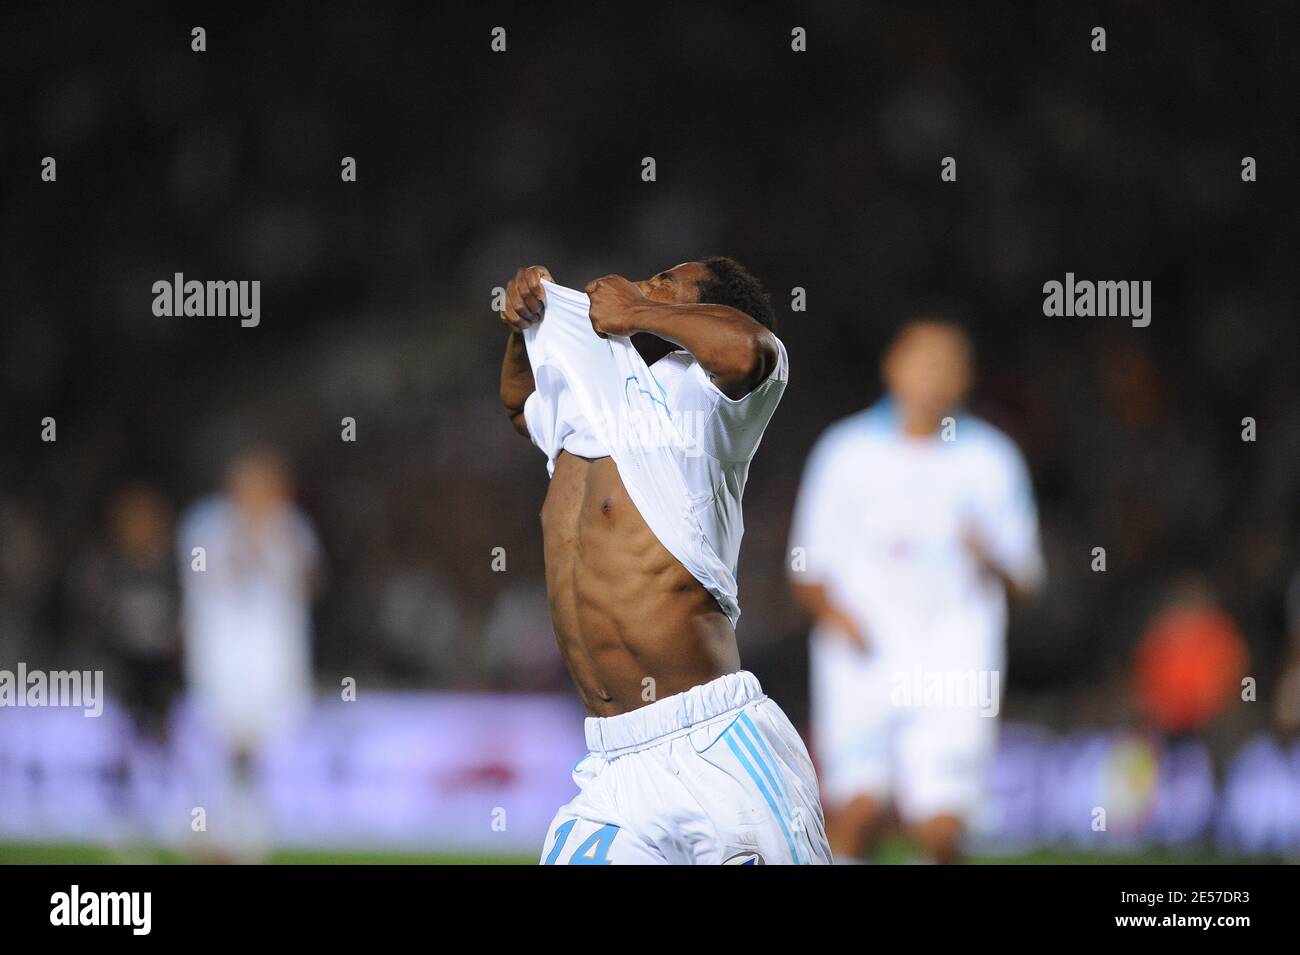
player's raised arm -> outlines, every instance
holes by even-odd
[[[586,289],[591,301],[589,312],[593,328],[602,335],[630,336],[639,333],[649,334],[688,350],[723,394],[734,401],[742,398],[769,376],[779,361],[779,347],[772,332],[747,314],[728,305],[658,301],[645,295],[642,289],[620,276],[610,275],[590,282]]]
[[[804,472],[797,497],[789,544],[790,554],[801,554],[802,562],[790,565],[789,578],[793,598],[812,618],[863,651],[870,650],[870,642],[864,626],[857,617],[840,606],[830,583],[829,565],[842,556],[853,542],[845,530],[844,514],[849,513],[857,502],[841,476],[849,470],[839,464],[836,442],[823,437],[814,448]]]
[[[542,280],[553,281],[549,272],[543,265],[520,269],[506,285],[506,306],[499,314],[499,319],[511,329],[502,365],[500,381],[500,399],[512,424],[519,433],[527,437],[528,433],[524,413],[525,402],[536,388],[523,337],[523,330],[542,320],[545,308],[545,293],[541,284]]]

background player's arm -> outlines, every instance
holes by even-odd
[[[823,437],[816,445],[806,466],[797,497],[790,539],[790,554],[801,554],[802,562],[797,565],[792,561],[789,574],[791,592],[797,604],[815,620],[848,639],[853,645],[864,651],[870,650],[870,640],[861,621],[841,605],[830,583],[829,565],[846,557],[849,549],[857,545],[852,536],[845,532],[845,516],[857,505],[854,497],[848,492],[841,475],[852,470],[854,464],[843,461],[837,452],[837,443]]]
[[[1042,586],[1045,572],[1038,532],[1038,520],[1028,468],[1018,451],[1008,444],[1003,447],[996,468],[984,483],[979,505],[962,530],[963,544],[981,572],[997,579],[1012,604],[1028,602]]]
[[[796,602],[816,621],[829,625],[840,632],[861,650],[868,650],[870,645],[863,629],[853,616],[840,610],[831,599],[826,587],[816,583],[791,581],[791,590]]]
[[[963,542],[967,550],[982,572],[993,576],[1000,582],[1006,593],[1009,601],[1013,603],[1028,602],[1032,592],[1006,570],[991,554],[974,528],[967,528],[963,534]]]
[[[721,392],[733,401],[742,398],[770,375],[779,362],[779,352],[775,337],[768,329],[744,313],[728,306],[705,304],[667,304],[649,300],[629,280],[612,275],[590,282],[586,289],[591,301],[589,312],[593,328],[599,333],[629,336],[638,333],[650,334],[688,350]]]
[[[541,281],[554,281],[548,271],[543,265],[519,269],[513,279],[506,284],[506,304],[499,316],[502,322],[511,328],[502,365],[500,383],[500,399],[512,424],[519,433],[527,437],[528,433],[524,412],[525,402],[535,390],[535,382],[523,339],[523,330],[542,319],[545,307],[545,294]]]

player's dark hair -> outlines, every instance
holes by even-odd
[[[702,304],[715,304],[728,306],[744,313],[770,330],[775,331],[776,318],[771,299],[759,280],[732,258],[724,256],[716,256],[703,259],[703,263],[711,273],[711,277],[698,283],[699,299]]]

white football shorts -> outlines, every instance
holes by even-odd
[[[802,740],[775,702],[766,697],[753,674],[741,670],[617,717],[586,719],[585,730],[589,753],[572,771],[580,794],[559,810],[550,826],[541,854],[541,864],[825,864],[831,862],[814,769]]]
[[[996,751],[998,720],[976,706],[899,705],[897,680],[911,676],[910,668],[896,667],[852,647],[842,638],[826,635],[814,638],[810,650],[813,742],[827,805],[837,809],[860,795],[892,803],[903,822],[912,823],[947,814],[974,824],[987,799],[987,783]]]

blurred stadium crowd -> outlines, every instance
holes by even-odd
[[[140,653],[176,653],[176,518],[217,486],[232,455],[250,443],[273,445],[292,461],[298,501],[321,539],[326,584],[315,607],[315,670],[322,687],[354,676],[362,686],[563,691],[569,686],[548,622],[536,512],[545,492],[544,458],[510,430],[495,397],[502,336],[490,298],[516,267],[544,262],[564,285],[613,271],[635,277],[705,254],[732,254],[765,277],[791,357],[791,385],[765,439],[746,496],[747,536],[740,557],[742,659],[794,716],[805,696],[805,623],[788,598],[783,577],[789,518],[806,452],[823,428],[878,396],[880,347],[902,319],[924,309],[945,309],[973,330],[981,372],[972,407],[1018,441],[1034,474],[1050,577],[1044,597],[1013,621],[1006,712],[1050,727],[1141,725],[1170,694],[1133,695],[1143,637],[1162,637],[1159,614],[1191,590],[1218,622],[1212,641],[1245,653],[1262,701],[1232,708],[1212,728],[1237,741],[1279,716],[1274,704],[1300,601],[1285,601],[1298,559],[1294,48],[1268,15],[1223,7],[1204,18],[1170,16],[1172,3],[1129,9],[1098,56],[1087,48],[1091,20],[1081,10],[943,15],[827,6],[804,17],[810,52],[789,52],[789,26],[781,17],[682,8],[623,24],[610,14],[570,20],[519,9],[504,19],[509,51],[493,56],[488,47],[493,19],[357,13],[335,2],[294,26],[260,15],[207,18],[208,53],[188,48],[191,23],[176,16],[139,24],[91,6],[57,19],[36,12],[5,14],[14,27],[3,42],[10,103],[0,147],[0,283],[10,297],[0,326],[0,658],[34,666],[109,667],[109,686],[135,685],[138,696],[161,692],[155,679],[114,683],[114,662]],[[1067,273],[1153,282],[1153,321],[1148,329],[1114,319],[1057,319],[1042,315],[1042,283]],[[152,281],[187,276],[262,281],[262,324],[253,330],[227,318],[155,318]],[[38,181],[39,157],[58,158],[58,182]],[[941,156],[956,156],[958,182],[938,179]],[[357,158],[358,182],[339,179],[341,157]],[[807,312],[790,312],[790,289],[807,289]],[[1241,157],[1254,156],[1259,181],[1243,183]],[[657,182],[641,181],[641,158],[657,160]],[[57,423],[57,442],[41,441],[42,418]],[[1242,441],[1243,417],[1257,421],[1257,440]],[[505,548],[507,571],[492,571],[493,548]],[[343,417],[356,422],[355,442],[341,440]],[[1092,571],[1093,548],[1105,547],[1104,573]]]

